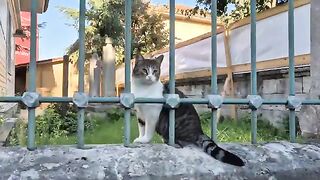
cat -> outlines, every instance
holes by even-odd
[[[180,104],[175,111],[175,140],[176,146],[181,147],[181,148],[190,145],[195,145],[214,158],[220,161],[237,166],[244,166],[244,162],[237,156],[219,147],[211,138],[204,134],[201,125],[199,116],[192,104]],[[140,54],[138,54],[135,59],[134,67],[132,73],[132,92],[136,98],[142,97],[155,98],[163,98],[164,94],[168,94],[169,92],[168,84],[162,84],[160,80],[161,66],[164,56],[162,55],[155,58],[146,59]],[[169,113],[170,109],[162,104],[152,104],[134,104],[138,121],[139,137],[134,140],[134,143],[149,143],[152,139],[155,131],[160,135],[161,135],[165,143],[168,144],[169,134]],[[182,92],[175,88],[175,93],[179,95],[180,98],[187,98]]]

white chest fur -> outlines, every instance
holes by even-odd
[[[150,85],[146,85],[138,83],[136,83],[133,79],[132,84],[132,92],[136,98],[163,98],[163,84],[159,81],[155,83]],[[140,120],[147,121],[158,121],[159,115],[161,111],[163,105],[161,104],[135,104],[135,108],[137,112],[138,117],[142,119]]]

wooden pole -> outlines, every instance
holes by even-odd
[[[68,84],[69,68],[69,57],[68,55],[64,55],[63,58],[63,79],[62,94],[63,97],[67,97],[68,95]]]
[[[233,76],[232,60],[231,56],[229,40],[229,29],[225,29],[224,34],[224,41],[226,58],[227,72],[227,77],[226,79],[227,83],[225,83],[226,87],[225,86],[226,90],[228,88],[229,95],[233,98],[235,97],[234,85]],[[231,116],[233,119],[237,119],[237,106],[235,105],[231,105]]]

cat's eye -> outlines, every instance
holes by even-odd
[[[143,70],[144,74],[146,74],[147,76],[148,72],[147,69],[144,68]]]
[[[153,74],[157,73],[159,71],[157,70],[153,70]]]

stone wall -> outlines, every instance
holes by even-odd
[[[311,41],[311,64],[310,68],[311,80],[311,86],[310,90],[309,97],[315,99],[320,99],[320,70],[319,72],[320,66],[320,50],[319,52],[320,46],[320,23],[319,25],[320,16],[319,12],[320,8],[320,0],[311,0],[311,9],[310,14],[311,20],[310,25],[311,37],[310,35]],[[301,110],[299,116],[301,120],[300,121],[301,132],[302,136],[310,138],[320,138],[320,105],[316,106],[304,106]]]
[[[257,145],[233,144],[221,144],[222,147],[238,155],[245,162],[245,166],[241,167],[234,166],[220,162],[209,156],[199,149],[192,147],[187,147],[180,149],[161,144],[151,145],[143,145],[127,148],[120,145],[107,145],[93,146],[83,150],[68,146],[60,146],[39,148],[34,151],[29,151],[25,148],[16,147],[4,148],[0,148],[0,179],[101,179],[120,180],[135,179],[150,180],[159,179],[176,180],[180,179],[189,180],[211,180],[215,179],[232,180],[255,179],[277,180],[288,179],[292,180],[309,179],[307,180],[319,179],[320,173],[320,144],[293,144],[286,142],[274,142],[270,143]]]
[[[15,74],[14,67],[15,63],[14,52],[15,49],[14,38],[12,35],[14,31],[14,25],[15,23],[14,14],[10,13],[15,11],[11,9],[12,5],[11,1],[0,1],[0,96],[14,96],[14,84]],[[15,111],[16,104],[12,103],[6,103],[0,102],[0,116],[4,116],[6,117],[11,115],[13,110]]]
[[[281,70],[271,70],[258,73],[258,94],[266,99],[286,99],[289,93],[289,88],[288,69],[283,69]],[[185,81],[177,82],[177,87],[182,91],[189,97],[196,97],[203,98],[210,93],[210,81],[209,76],[208,78],[196,79],[189,79]],[[280,126],[282,121],[287,118],[288,112],[284,105],[263,105],[259,111],[259,116],[270,121],[272,123],[277,126]],[[298,97],[303,99],[306,98],[311,86],[310,69],[309,67],[301,67],[296,69],[295,90]],[[246,98],[250,93],[250,76],[249,72],[244,74],[234,74],[234,80],[235,98]],[[238,106],[238,117],[240,117],[246,112],[250,112],[247,106]],[[218,88],[220,93],[223,89],[224,82],[225,80],[225,76],[219,76],[218,81]],[[223,116],[229,116],[230,112],[230,106],[223,106],[222,110],[221,112]],[[198,112],[202,112],[209,111],[206,105],[196,105]]]

